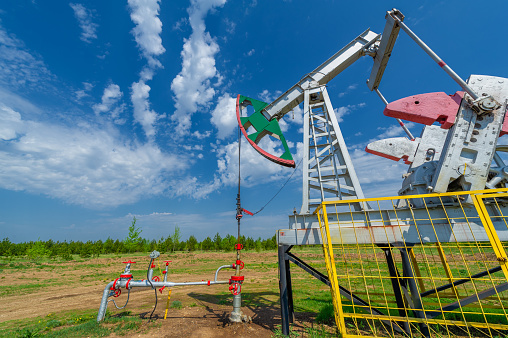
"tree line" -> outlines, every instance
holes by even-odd
[[[0,256],[12,257],[17,256],[27,256],[32,259],[36,259],[44,257],[55,258],[60,258],[64,260],[72,260],[74,255],[78,255],[83,258],[98,257],[102,254],[122,254],[138,252],[149,252],[156,250],[162,253],[170,253],[180,251],[193,251],[197,250],[208,251],[233,251],[238,238],[229,234],[222,238],[218,232],[213,238],[207,237],[201,242],[192,234],[187,240],[182,240],[180,228],[176,226],[173,233],[158,240],[154,239],[150,240],[141,237],[142,230],[136,227],[136,218],[134,218],[130,227],[128,236],[122,240],[109,238],[104,241],[100,240],[94,241],[56,241],[51,240],[43,241],[39,240],[19,243],[14,243],[5,237],[0,243]],[[273,250],[277,248],[276,235],[267,239],[254,239],[250,237],[241,236],[240,241],[246,250]]]

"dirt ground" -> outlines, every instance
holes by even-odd
[[[277,269],[273,264],[276,260],[276,253],[258,253],[249,257],[252,268],[243,270],[246,279],[242,292],[245,300],[242,304],[242,311],[252,319],[249,323],[231,324],[228,319],[232,309],[232,298],[227,285],[174,287],[171,294],[171,301],[181,301],[182,308],[169,308],[167,318],[164,319],[168,295],[167,288],[162,294],[158,292],[158,303],[150,324],[148,320],[154,307],[155,299],[153,290],[131,290],[128,306],[123,310],[117,310],[111,301],[107,308],[112,317],[119,314],[127,309],[133,315],[144,319],[141,329],[130,331],[128,336],[137,337],[231,337],[232,335],[240,337],[271,337],[281,323],[278,289]],[[50,285],[31,292],[13,293],[0,296],[0,323],[11,320],[43,317],[71,310],[98,310],[104,288],[111,279],[86,278],[87,274],[105,272],[111,273],[112,267],[123,269],[123,264],[108,265],[111,259],[99,258],[94,265],[73,262],[61,263],[61,267],[50,269],[28,269],[21,274],[4,269],[2,275],[8,277],[0,279],[0,286],[22,285],[35,279],[43,285],[47,280]],[[214,274],[199,272],[199,254],[193,257],[182,255],[173,259],[173,267],[189,266],[190,273],[174,273],[169,280],[176,281],[198,281],[212,279]],[[297,313],[292,329],[304,337],[307,329],[313,325],[315,314],[307,313]],[[116,300],[118,306],[123,306],[127,298],[127,291],[122,289],[124,293]],[[218,279],[228,279],[233,271],[221,272]],[[224,254],[217,254],[217,260],[225,260]],[[135,258],[145,265],[146,257]],[[68,280],[68,285],[61,285],[64,280]],[[214,253],[206,257],[213,260]],[[264,267],[265,262],[272,263],[268,267]],[[207,264],[218,266],[215,262]],[[196,265],[194,272],[192,263]],[[81,264],[83,268],[75,268]]]

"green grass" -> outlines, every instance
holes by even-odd
[[[113,316],[107,315],[104,321],[100,323],[96,323],[96,312],[85,311],[87,312],[71,312],[25,320],[21,320],[6,322],[0,324],[0,337],[46,337],[50,338],[55,337],[103,337],[108,336],[113,333],[117,335],[125,335],[130,332],[140,329],[143,320],[137,316],[134,316],[128,311],[117,314]]]

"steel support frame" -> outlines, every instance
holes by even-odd
[[[309,86],[304,92],[303,145],[304,150],[302,161],[303,178],[301,215],[309,214],[311,209],[327,199],[363,199],[364,195],[335,114],[326,87],[321,85],[315,87]],[[312,198],[311,189],[320,189],[320,198]],[[315,127],[314,121],[318,121],[325,126],[321,130]],[[354,206],[356,211],[360,211],[364,208],[357,202]],[[316,106],[320,107],[318,114],[314,110]],[[319,157],[324,154],[328,156]],[[341,185],[341,180],[345,183]],[[319,187],[315,185],[316,181]]]
[[[294,322],[294,309],[292,291],[291,280],[290,261],[309,274],[328,286],[332,286],[327,276],[318,271],[308,264],[290,252],[292,245],[285,245],[283,244],[278,246],[279,276],[280,299],[281,309],[281,326],[283,335],[289,336],[290,324]],[[384,313],[353,293],[345,288],[339,285],[341,295],[354,302],[355,305],[363,306],[374,315],[383,315]],[[397,322],[393,322],[386,320],[381,321],[393,330],[399,333],[408,332],[405,326]]]
[[[282,334],[288,336],[289,334],[289,325],[294,322],[294,313],[291,280],[289,256],[288,253],[292,246],[282,244],[278,246],[279,278],[280,301],[281,309],[281,324]]]
[[[436,310],[424,310],[422,304],[422,297],[454,287],[492,273],[501,271],[501,267],[495,267],[489,270],[475,274],[471,278],[459,280],[424,292],[419,292],[410,257],[412,246],[407,244],[403,247],[397,248],[401,254],[403,271],[402,276],[397,269],[392,251],[396,248],[391,244],[376,244],[384,252],[400,317],[407,317],[407,310],[412,308],[416,317],[423,319],[430,319],[442,315],[443,311],[451,311],[459,307],[476,302],[500,292],[508,290],[508,283],[503,283],[445,306]],[[281,327],[283,335],[290,336],[290,324],[294,322],[294,309],[291,279],[290,261],[309,274],[325,284],[331,286],[329,278],[290,252],[293,245],[278,244],[279,279],[281,314]],[[339,285],[340,294],[359,306],[367,306],[371,313],[382,316],[383,312],[372,306],[366,301]],[[381,320],[384,324],[391,327],[393,331],[401,333],[412,334],[409,322],[403,321],[395,321]],[[426,337],[430,337],[429,328],[424,324],[419,324],[421,333]]]

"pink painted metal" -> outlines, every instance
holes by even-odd
[[[464,92],[459,91],[452,95],[448,95],[444,92],[428,93],[416,95],[400,99],[396,101],[389,103],[384,110],[384,115],[405,120],[427,125],[431,125],[436,122],[440,123],[442,129],[448,129],[454,124],[456,115],[458,111]]]

